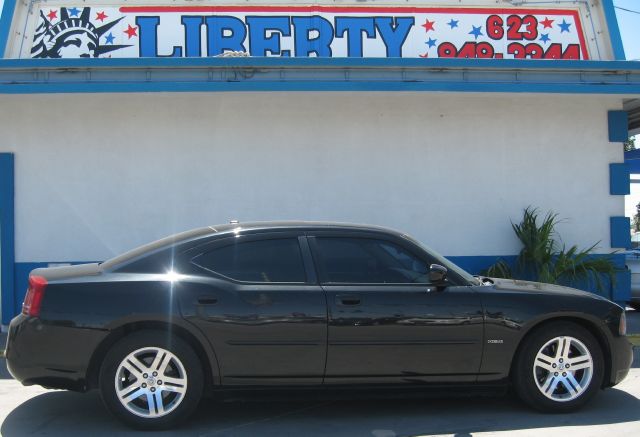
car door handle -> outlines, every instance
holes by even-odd
[[[218,301],[218,299],[214,297],[201,297],[199,298],[198,299],[198,303],[204,305],[213,305],[217,303]]]
[[[349,306],[353,306],[360,305],[361,301],[360,297],[354,296],[345,296],[339,295],[337,296],[336,297],[336,302],[338,305]]]

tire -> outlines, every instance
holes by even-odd
[[[204,383],[202,364],[192,348],[183,340],[164,331],[145,330],[132,333],[114,344],[107,353],[100,370],[99,379],[99,386],[103,402],[113,415],[128,425],[137,429],[150,430],[159,430],[171,428],[188,418],[197,407],[202,396]]]
[[[594,397],[602,385],[605,367],[602,349],[593,335],[584,328],[576,324],[568,322],[551,322],[534,331],[524,341],[514,363],[512,378],[516,392],[522,401],[540,411],[552,413],[562,413],[577,410]],[[564,367],[568,364],[569,368]]]

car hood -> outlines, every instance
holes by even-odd
[[[488,278],[494,282],[494,289],[501,290],[517,291],[532,293],[557,294],[579,296],[607,300],[605,298],[593,293],[580,290],[573,288],[557,285],[530,281],[494,278]]]

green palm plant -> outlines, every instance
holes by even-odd
[[[602,292],[604,288],[603,277],[608,278],[609,282],[614,286],[616,270],[611,256],[593,258],[592,254],[598,243],[586,249],[581,250],[575,245],[567,249],[564,245],[560,246],[556,239],[555,227],[560,221],[556,213],[548,212],[539,223],[541,217],[537,208],[526,207],[522,221],[518,224],[512,223],[512,228],[523,246],[513,267],[503,260],[499,260],[486,271],[486,275],[492,277],[525,279],[554,284],[574,284],[594,280],[598,290]]]

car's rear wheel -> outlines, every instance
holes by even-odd
[[[202,365],[192,348],[180,338],[161,331],[144,330],[136,332],[120,340],[109,350],[101,367],[99,382],[102,399],[112,413],[127,424],[136,428],[158,430],[172,427],[188,417],[196,408],[202,395],[203,387],[203,378]]]
[[[600,345],[590,332],[578,325],[568,322],[554,322],[543,326],[527,337],[516,359],[512,377],[516,391],[523,401],[536,409],[547,412],[567,412],[580,408],[594,396],[602,384],[604,373],[604,359]]]

